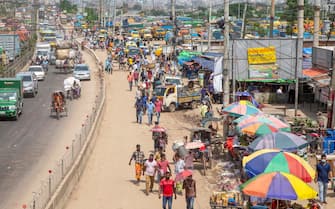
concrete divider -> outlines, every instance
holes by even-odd
[[[64,177],[53,194],[44,208],[47,209],[63,209],[70,195],[77,184],[84,170],[88,160],[91,153],[94,148],[95,141],[96,129],[101,122],[101,117],[102,117],[105,105],[105,84],[103,76],[101,67],[99,64],[100,60],[92,50],[86,47],[85,51],[87,51],[90,55],[94,57],[96,64],[99,69],[99,73],[101,97],[100,103],[97,109],[95,109],[95,117],[90,130],[87,136],[87,139],[82,147],[81,151],[68,172]],[[35,209],[34,205],[33,203],[33,207],[31,208]]]

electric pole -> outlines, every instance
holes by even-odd
[[[275,13],[275,0],[271,0],[271,6],[270,21],[270,37],[273,38],[274,21]]]
[[[224,19],[225,23],[224,34],[224,54],[222,66],[223,66],[223,74],[222,72],[223,78],[223,106],[226,107],[229,103],[230,94],[229,75],[230,75],[228,71],[229,51],[229,6],[229,0],[224,0]]]
[[[314,11],[314,24],[313,41],[313,47],[315,47],[319,46],[319,35],[320,27],[319,29],[320,21],[320,9],[321,5],[320,0],[315,0]]]
[[[112,32],[113,36],[115,36],[115,32],[116,18],[116,0],[112,0],[113,2],[113,17],[112,22],[113,20],[113,25]]]
[[[246,18],[246,14],[248,5],[248,1],[246,1],[246,3],[244,5],[243,17],[241,18],[243,18],[242,22],[241,31],[240,37],[243,39],[245,36],[246,23],[245,25]]]
[[[208,47],[207,51],[210,51],[211,47],[211,23],[212,7],[212,0],[209,0],[209,11],[208,26]]]
[[[297,43],[296,60],[295,79],[295,102],[294,106],[295,110],[295,116],[297,116],[298,110],[299,82],[298,73],[301,72],[302,68],[302,57],[303,43],[304,23],[304,0],[298,0],[298,32]]]
[[[172,39],[173,43],[173,57],[175,60],[176,56],[176,49],[177,33],[177,26],[175,7],[176,0],[171,0],[171,16],[172,16],[171,18],[173,26],[173,41]]]

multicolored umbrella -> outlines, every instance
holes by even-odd
[[[247,125],[243,126],[240,128],[240,132],[245,134],[252,135],[258,135],[258,136],[275,132],[277,132],[279,129],[267,123],[261,122],[252,122],[254,123],[245,124]]]
[[[250,106],[249,103],[251,102],[247,101],[243,101],[236,102],[229,105],[222,110],[223,111],[221,112],[228,113],[231,115],[239,117],[239,116],[248,115],[253,115],[261,113],[261,111],[251,104]]]
[[[236,123],[237,123],[239,128],[246,125],[246,124],[256,122],[262,122],[267,123],[281,130],[286,131],[290,131],[290,125],[273,116],[265,114],[259,114],[255,115],[249,115],[243,116],[233,121]]]
[[[274,172],[277,171],[289,173],[296,176],[305,182],[311,182],[315,177],[315,170],[302,158],[295,154],[274,149],[264,149],[255,152],[248,156],[243,158],[243,166],[247,174],[251,177],[264,173]]]
[[[271,133],[261,136],[255,139],[248,147],[252,150],[254,151],[264,149],[278,149],[286,151],[295,151],[299,149],[301,149],[307,146],[308,142],[299,136],[296,135],[291,133],[279,131],[280,132]]]
[[[317,196],[317,192],[310,186],[295,176],[294,175],[282,172],[273,172],[261,174],[249,180],[240,186],[241,190],[244,194],[257,197],[274,199],[281,200],[285,200],[312,199]]]

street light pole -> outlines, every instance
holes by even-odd
[[[295,108],[294,115],[296,116],[298,115],[298,111],[299,83],[298,73],[302,70],[302,58],[303,42],[304,24],[303,26],[304,20],[304,0],[298,0],[298,30],[297,45],[296,60],[295,79],[295,99],[294,110]]]

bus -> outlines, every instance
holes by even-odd
[[[56,37],[56,32],[52,30],[44,30],[40,32],[41,40],[41,41],[50,43],[51,46],[56,46],[56,41],[57,35]]]

